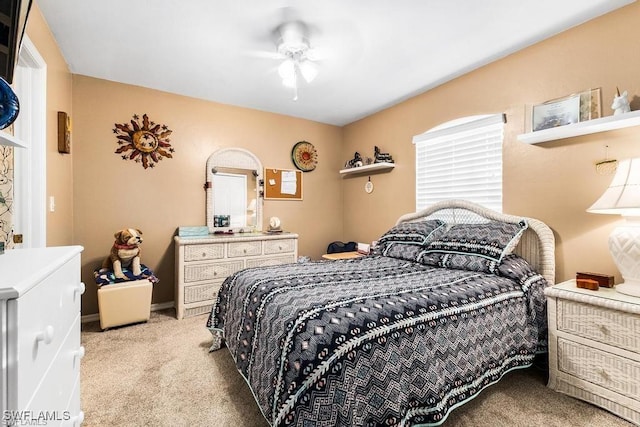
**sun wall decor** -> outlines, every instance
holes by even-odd
[[[153,168],[157,162],[161,161],[163,157],[172,158],[172,154],[174,150],[169,143],[172,131],[168,129],[167,125],[157,124],[149,119],[147,114],[143,114],[141,122],[139,115],[134,114],[132,119],[129,123],[115,124],[113,131],[116,135],[119,147],[114,153],[121,154],[122,160],[133,160],[138,163],[141,163],[146,170],[149,167]]]

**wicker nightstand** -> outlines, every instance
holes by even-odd
[[[597,291],[593,291],[577,288],[574,279],[546,289],[549,325],[549,387],[555,390],[592,403],[636,424],[640,424],[640,298],[620,294],[613,289],[601,288]]]

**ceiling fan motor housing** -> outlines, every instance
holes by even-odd
[[[287,57],[300,60],[305,59],[305,54],[310,48],[309,41],[307,37],[307,27],[302,21],[293,21],[292,22],[284,23],[277,27],[276,32],[279,33],[278,45],[277,49],[279,53]]]

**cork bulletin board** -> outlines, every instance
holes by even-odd
[[[302,200],[303,196],[303,188],[302,171],[298,170],[289,170],[269,168],[265,168],[264,173],[264,180],[265,200]]]

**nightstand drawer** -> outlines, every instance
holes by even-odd
[[[640,399],[640,363],[632,360],[609,353],[598,349],[560,338],[558,342],[558,369],[563,372],[636,400]]]
[[[185,246],[185,251],[184,258],[185,262],[203,260],[220,259],[224,257],[224,244],[204,244],[200,245],[191,245]]]
[[[640,353],[640,316],[630,313],[618,311],[606,308],[569,300],[559,300],[557,304],[557,326],[558,330],[620,348]]]

